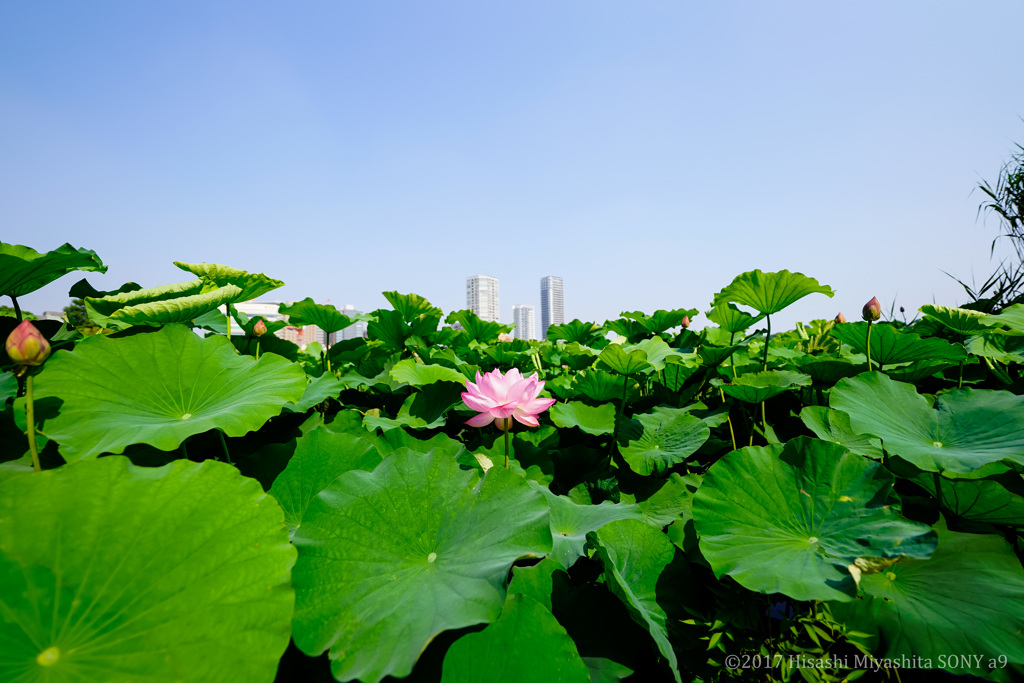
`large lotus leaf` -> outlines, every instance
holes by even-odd
[[[522,595],[512,595],[506,604],[499,619],[480,632],[465,635],[453,644],[445,655],[441,683],[590,683],[589,673],[572,639],[551,612],[535,599]]]
[[[305,512],[313,498],[326,488],[341,475],[351,470],[372,471],[383,459],[377,448],[377,439],[364,430],[361,435],[331,432],[321,428],[312,431],[298,439],[293,455],[282,472],[274,481],[269,493],[277,499],[285,514],[285,522],[291,534],[300,526]]]
[[[784,445],[765,448],[749,447],[733,451],[711,466],[694,498],[692,510],[702,552],[719,578],[726,573],[749,590],[767,593],[783,593],[797,600],[853,600],[857,586],[846,568],[858,557],[927,557],[935,550],[935,534],[927,526],[900,518],[897,495],[892,491],[893,476],[882,466],[831,443],[800,436]]]
[[[881,373],[875,372],[840,381],[830,394],[830,407],[848,414],[854,432],[881,437],[885,450],[904,458],[926,472],[947,471],[963,475],[977,471],[989,464],[1007,460],[1024,465],[1024,397],[1001,391],[967,389],[951,391],[936,398],[935,409],[910,385],[894,381]]]
[[[845,413],[822,406],[806,406],[801,411],[799,417],[803,422],[818,438],[840,445],[857,454],[877,460],[881,460],[883,456],[880,440],[854,431],[851,426],[849,416]]]
[[[280,413],[284,404],[300,400],[306,387],[306,377],[299,367],[274,354],[266,354],[258,361],[236,354],[228,339],[219,336],[202,339],[182,325],[170,325],[156,331],[122,338],[92,336],[77,344],[73,350],[56,351],[35,380],[37,398],[53,397],[63,402],[58,415],[46,421],[44,432],[60,445],[60,453],[68,462],[107,453],[120,453],[129,444],[146,443],[164,451],[174,449],[189,436],[218,428],[229,436],[242,436],[261,427],[268,419]]]
[[[638,350],[644,352],[647,362],[651,364],[655,370],[663,370],[667,362],[680,362],[687,357],[692,357],[692,354],[685,354],[671,347],[659,337],[653,337],[632,345],[622,346],[622,351],[628,354]]]
[[[970,337],[965,343],[967,351],[971,354],[1005,363],[1024,363],[1024,336],[995,330]]]
[[[368,683],[376,683],[386,676],[408,676],[424,647],[441,631],[493,621],[499,614],[505,597],[505,580],[511,564],[520,557],[544,555],[552,550],[547,505],[542,495],[504,468],[492,467],[481,481],[475,471],[462,470],[453,458],[443,453],[420,454],[406,451],[386,458],[373,472],[351,471],[340,476],[311,501],[293,540],[300,553],[292,578],[296,589],[295,642],[306,654],[317,655],[330,648],[334,677],[346,681],[356,678]]]
[[[755,270],[738,275],[732,283],[715,295],[714,304],[717,307],[729,302],[750,306],[764,315],[769,315],[779,312],[800,299],[812,293],[822,293],[831,298],[835,294],[828,285],[821,285],[814,279],[800,273],[792,273],[787,270],[769,273]]]
[[[442,309],[435,307],[425,298],[416,294],[401,294],[396,291],[388,291],[381,293],[395,310],[401,314],[404,321],[411,323],[419,318],[426,317],[440,319],[443,315]]]
[[[388,430],[404,426],[418,428],[436,428],[442,426],[445,422],[447,412],[453,407],[461,404],[460,394],[463,387],[449,382],[442,382],[426,386],[407,397],[400,408],[395,418],[367,414],[364,418],[364,425],[371,430],[378,428]]]
[[[731,334],[739,333],[747,329],[752,325],[764,318],[764,314],[753,315],[741,310],[733,304],[727,303],[721,303],[705,313],[709,319]]]
[[[578,559],[584,555],[587,533],[595,531],[611,522],[626,519],[643,519],[643,514],[639,506],[634,504],[605,502],[598,505],[573,503],[569,498],[552,493],[547,487],[532,483],[532,487],[542,492],[548,503],[550,511],[550,524],[553,542],[553,547],[550,558],[566,569],[572,566]]]
[[[188,323],[217,309],[237,296],[239,291],[234,285],[203,291],[204,281],[197,280],[123,292],[100,298],[85,297],[84,303],[91,321],[100,326],[123,328],[132,325],[159,325],[178,322]]]
[[[444,381],[457,383],[465,387],[466,377],[459,371],[440,365],[435,364],[427,365],[417,362],[413,359],[405,359],[395,364],[389,374],[394,381],[417,387]]]
[[[903,560],[880,572],[863,576],[860,585],[866,598],[847,605],[833,605],[833,615],[858,631],[880,631],[883,650],[874,655],[879,659],[921,658],[923,668],[942,668],[958,674],[972,674],[1007,683],[1024,679],[1024,639],[1021,634],[1024,611],[1024,569],[1010,546],[1000,536],[956,533],[939,527],[938,548],[932,558],[924,561]]]
[[[124,284],[116,290],[108,290],[104,291],[98,290],[90,284],[85,277],[78,281],[69,289],[68,296],[83,299],[87,297],[98,298],[109,296],[142,289],[141,285],[134,282],[129,282]]]
[[[94,251],[83,249],[77,249],[67,243],[49,252],[42,254],[29,247],[0,242],[0,296],[10,296],[19,297],[39,289],[53,281],[74,270],[106,272],[107,268]]]
[[[884,372],[891,378],[897,381],[912,384],[929,377],[932,377],[948,368],[953,367],[955,363],[944,361],[916,361],[910,364],[885,367]]]
[[[315,378],[308,378],[308,383],[302,396],[294,405],[286,405],[285,410],[289,412],[304,412],[330,398],[338,398],[344,387],[343,382],[332,374],[325,374]]]
[[[8,372],[4,372],[0,374],[0,408],[2,408],[6,401],[15,397],[18,391],[18,378],[12,373]]]
[[[447,324],[458,324],[466,338],[483,343],[494,343],[502,333],[509,333],[514,329],[514,325],[508,324],[502,324],[495,321],[487,321],[480,318],[477,314],[470,310],[453,311],[444,319]]]
[[[614,372],[623,375],[629,375],[654,370],[653,366],[648,362],[646,352],[639,350],[628,352],[619,344],[609,344],[599,355],[598,361]]]
[[[681,682],[676,655],[668,637],[668,616],[658,600],[658,581],[673,559],[675,548],[664,534],[640,521],[624,520],[606,525],[588,536],[604,565],[606,583],[627,607],[633,619],[650,633],[661,653],[666,659],[677,683]]]
[[[760,403],[786,391],[797,387],[810,385],[812,381],[810,376],[799,372],[777,370],[754,373],[745,373],[736,377],[730,384],[718,379],[713,379],[712,384],[719,387],[727,394],[742,401],[752,403]]]
[[[1013,471],[987,479],[969,480],[952,480],[942,476],[936,487],[936,473],[924,473],[908,478],[936,498],[941,498],[942,509],[962,522],[1024,527],[1024,479]]]
[[[531,566],[517,566],[512,568],[513,577],[509,584],[506,597],[506,606],[517,594],[531,597],[550,611],[552,607],[552,596],[555,586],[553,576],[556,571],[560,571],[564,568],[550,557],[548,557]],[[568,575],[562,571],[563,579]]]
[[[648,335],[657,335],[672,328],[681,326],[684,318],[694,318],[698,313],[697,309],[681,309],[667,310],[660,309],[649,315],[641,311],[625,312],[619,314],[624,318],[638,324],[640,333]],[[633,330],[620,331],[613,323],[620,323],[621,328],[621,321],[607,321],[605,326],[625,336],[632,336]]]
[[[576,319],[562,325],[551,325],[546,332],[546,339],[553,342],[561,340],[568,342],[576,342],[588,346],[593,346],[595,342],[602,339],[605,331],[603,327],[591,322],[585,322]]]
[[[0,491],[0,681],[274,681],[279,658],[289,642],[294,595],[289,578],[296,554],[287,537],[280,508],[255,480],[242,477],[234,467],[212,461],[199,464],[182,460],[160,468],[137,468],[124,457],[110,457],[9,479]]]
[[[995,315],[989,315],[984,318],[984,325],[991,327],[1004,326],[1016,332],[1024,332],[1024,304],[1015,304],[1001,310],[999,314]]]
[[[572,379],[572,387],[574,391],[599,402],[618,401],[622,400],[624,388],[628,394],[636,388],[636,383],[625,376],[616,375],[597,368],[592,368],[576,373]]]
[[[698,450],[710,436],[710,430],[707,424],[699,418],[684,413],[667,416],[663,419],[646,420],[642,418],[656,416],[637,416],[637,420],[642,426],[642,432],[629,439],[625,445],[619,444],[619,452],[633,471],[644,476],[662,472],[683,461]]]
[[[555,425],[563,428],[576,427],[587,433],[597,435],[614,433],[616,411],[615,406],[609,402],[596,407],[590,406],[578,401],[571,401],[567,403],[555,403],[550,410],[551,418]]]
[[[814,356],[804,356],[795,360],[795,364],[800,371],[810,376],[813,384],[825,387],[831,387],[841,379],[853,376],[867,370],[866,363],[857,364],[847,359],[843,359]]]
[[[314,325],[329,334],[343,330],[356,322],[359,318],[351,318],[339,312],[335,306],[328,304],[316,304],[310,296],[305,299],[288,305],[282,304],[279,308],[279,313],[287,315],[289,323],[297,326]]]
[[[961,344],[954,344],[942,339],[932,337],[923,338],[916,334],[898,329],[889,324],[875,324],[871,325],[871,359],[873,363],[884,365],[926,360],[940,360],[954,362],[962,361],[968,357],[966,349]],[[866,335],[869,323],[865,322],[842,323],[835,326],[832,333],[836,338],[849,345],[858,353],[866,353],[867,347]]]
[[[230,302],[237,303],[253,300],[264,294],[284,286],[284,282],[269,277],[262,273],[250,273],[246,271],[224,265],[211,263],[185,263],[175,261],[174,265],[220,287],[225,287],[231,285],[238,287],[241,291]]]
[[[937,321],[947,328],[961,335],[972,335],[986,329],[989,323],[986,319],[991,317],[984,313],[974,310],[959,308],[934,305],[923,305],[918,310],[930,318]]]

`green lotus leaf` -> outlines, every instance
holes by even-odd
[[[676,654],[668,638],[668,616],[658,600],[657,583],[674,557],[675,548],[663,533],[637,520],[623,520],[608,524],[588,536],[604,566],[606,582],[611,590],[626,606],[632,618],[650,633],[662,655],[666,658],[676,682],[681,683]]]
[[[859,584],[866,598],[847,605],[832,605],[834,616],[858,631],[880,631],[883,649],[874,655],[879,659],[918,658],[931,661],[924,668],[943,668],[956,674],[971,674],[1007,683],[1024,679],[1024,641],[1021,637],[1021,616],[1024,612],[1024,569],[1010,546],[1000,536],[959,533],[938,529],[938,549],[930,560],[902,560],[883,571],[863,576]]]
[[[838,444],[859,455],[877,460],[881,460],[883,456],[882,445],[879,439],[855,432],[850,423],[850,417],[845,413],[822,406],[806,406],[801,411],[799,416],[803,422],[817,437],[826,441]]]
[[[765,317],[764,314],[753,315],[741,310],[733,304],[727,303],[721,303],[705,313],[709,319],[731,334],[742,332]]]
[[[989,315],[984,317],[984,325],[991,327],[1004,326],[1016,332],[1024,332],[1024,304],[1015,304],[1002,309],[998,315]]]
[[[567,342],[577,342],[586,346],[591,346],[604,339],[605,328],[594,323],[575,320],[561,325],[551,325],[546,332],[545,338],[552,342],[563,340]]]
[[[220,287],[235,286],[241,290],[230,303],[239,303],[255,299],[273,290],[284,286],[284,282],[271,278],[262,273],[252,273],[239,269],[219,264],[209,263],[196,263],[192,264],[174,261],[174,265]]]
[[[645,335],[657,335],[668,330],[682,325],[684,317],[693,318],[698,314],[698,309],[685,309],[681,308],[667,311],[658,309],[651,316],[641,311],[625,312],[619,314],[629,322],[634,322],[639,328],[638,330],[628,329],[621,325],[622,321],[607,321],[605,326],[614,331],[628,337],[639,333]],[[619,323],[622,330],[616,328],[615,323]]]
[[[627,444],[619,443],[619,452],[633,471],[641,475],[659,474],[671,467],[684,461],[704,444],[710,436],[710,429],[704,421],[692,415],[686,414],[678,414],[669,416],[649,415],[641,415],[634,418],[642,425],[642,433],[634,435],[627,435]]]
[[[341,475],[351,470],[372,471],[383,459],[376,446],[377,439],[364,430],[361,435],[331,432],[319,427],[298,439],[293,456],[288,462],[284,470],[275,480],[269,492],[279,503],[284,511],[286,525],[291,535],[298,528],[311,501]]]
[[[510,332],[514,329],[514,325],[482,320],[477,314],[470,310],[459,310],[451,313],[445,318],[445,322],[452,325],[457,324],[461,327],[463,333],[467,338],[484,344],[497,342],[499,335]]]
[[[297,554],[287,539],[280,508],[255,480],[242,477],[234,467],[212,461],[199,464],[182,460],[160,468],[137,468],[124,457],[109,457],[6,480],[0,498],[0,679],[6,681],[274,681],[279,658],[288,646],[294,595],[288,576]]]
[[[584,657],[582,658],[588,669],[591,683],[617,683],[624,680],[635,672],[631,669],[610,659],[595,657]]]
[[[1019,363],[1024,364],[1024,336],[1013,334],[1005,334],[994,330],[987,333],[970,337],[965,343],[967,351],[971,354],[1005,363]]]
[[[947,369],[956,365],[955,363],[944,361],[933,361],[923,360],[904,365],[892,366],[884,368],[884,372],[891,378],[897,381],[912,384],[942,372]]]
[[[664,482],[660,488],[647,498],[637,503],[645,522],[650,526],[660,529],[680,519],[692,519],[691,509],[693,495],[698,489],[702,481],[702,475],[696,474],[681,475],[673,472]]]
[[[37,398],[53,397],[63,402],[58,415],[46,421],[44,432],[60,445],[60,453],[68,462],[107,453],[120,453],[129,444],[146,443],[164,451],[177,448],[187,437],[217,428],[229,436],[242,436],[261,427],[270,418],[280,413],[284,404],[300,400],[307,384],[301,368],[274,354],[266,354],[258,361],[238,355],[225,337],[200,338],[183,325],[169,325],[159,330],[122,338],[92,336],[78,343],[73,350],[56,351],[35,381]]]
[[[344,387],[343,382],[332,374],[325,374],[315,378],[310,377],[302,397],[294,405],[287,405],[283,408],[288,412],[304,412],[330,398],[338,398]]]
[[[84,303],[91,321],[99,326],[122,328],[137,324],[154,326],[177,322],[187,323],[217,309],[238,295],[238,287],[231,286],[203,291],[204,281],[197,280],[123,292],[101,298],[85,297]]]
[[[109,296],[142,289],[141,285],[134,282],[129,282],[124,284],[116,290],[101,291],[92,286],[85,277],[75,283],[69,290],[68,295],[73,298],[78,298],[83,299],[87,297],[98,298]]]
[[[14,477],[32,473],[35,471],[30,453],[18,459],[0,462],[0,486],[8,480]],[[27,442],[26,444],[24,450],[28,451]]]
[[[547,506],[542,495],[504,468],[492,467],[481,481],[475,471],[463,471],[448,454],[401,452],[386,458],[373,472],[349,471],[339,477],[311,501],[293,540],[300,554],[292,576],[296,591],[295,642],[303,652],[315,656],[329,649],[334,677],[376,683],[387,675],[408,676],[425,645],[441,631],[490,622],[499,616],[505,596],[505,580],[511,565],[517,558],[544,555],[552,550]]]
[[[824,358],[816,356],[806,356],[796,359],[795,364],[800,371],[810,376],[813,384],[825,387],[830,387],[843,378],[854,376],[867,369],[866,364],[857,364],[845,359],[829,358]]]
[[[450,647],[444,659],[441,682],[446,683],[521,683],[525,681],[540,681],[556,683],[590,683],[589,671],[580,657],[574,642],[548,609],[530,596],[512,595],[505,607],[499,619],[480,632],[464,635]]]
[[[643,351],[646,357],[646,361],[659,371],[664,369],[667,362],[678,362],[687,357],[692,357],[692,354],[685,354],[671,347],[659,337],[653,337],[632,345],[622,347],[622,351],[630,355],[635,351]]]
[[[608,403],[596,407],[590,406],[578,401],[571,401],[567,403],[555,403],[550,410],[550,416],[555,425],[563,428],[576,427],[587,433],[597,435],[614,433],[616,410],[614,404]]]
[[[702,551],[718,578],[726,573],[749,590],[767,593],[783,593],[797,600],[853,600],[857,586],[846,568],[861,556],[926,558],[935,550],[935,535],[928,526],[900,518],[898,497],[892,490],[893,477],[884,467],[831,443],[800,436],[783,446],[741,448],[728,454],[709,468],[694,498],[692,511]]]
[[[961,344],[954,344],[942,339],[932,337],[923,338],[916,334],[898,329],[889,324],[877,323],[871,325],[871,358],[874,363],[882,365],[928,360],[940,360],[954,362],[962,361],[968,357],[966,349]],[[837,324],[833,329],[833,336],[852,347],[858,353],[866,353],[867,348],[866,339],[868,323],[864,322]]]
[[[405,322],[411,323],[423,317],[435,318],[439,320],[444,315],[442,309],[435,307],[425,298],[416,294],[401,294],[396,291],[388,291],[381,293],[395,310],[401,314]]]
[[[941,478],[936,489],[936,473],[924,473],[908,478],[933,496],[941,499],[942,508],[947,514],[955,516],[960,523],[965,522],[990,525],[994,524],[1018,527],[1024,527],[1024,481],[1019,474],[1012,472],[994,476],[988,479],[966,480]]]
[[[717,366],[731,357],[735,352],[741,348],[741,345],[734,345],[723,347],[708,345],[702,345],[698,352],[704,365],[709,366]]]
[[[622,400],[624,388],[628,394],[638,385],[626,376],[616,375],[597,368],[591,368],[575,374],[572,380],[572,389],[580,394],[599,402],[617,401]]]
[[[460,394],[463,387],[449,382],[442,382],[428,385],[408,396],[404,401],[395,418],[367,414],[364,418],[364,426],[372,430],[379,428],[386,430],[407,426],[420,429],[425,428],[431,429],[444,426],[446,415],[450,409],[461,404]]]
[[[653,370],[654,366],[648,362],[646,353],[641,350],[635,350],[628,352],[619,344],[610,344],[604,348],[599,356],[598,361],[602,363],[612,371],[621,375],[630,375],[642,372],[648,372]]]
[[[567,569],[585,554],[586,535],[599,529],[610,522],[626,519],[643,519],[643,515],[639,507],[634,504],[605,502],[598,505],[573,503],[569,498],[552,493],[547,487],[532,483],[530,485],[544,495],[548,503],[550,511],[550,525],[553,543],[550,559]]]
[[[716,308],[730,302],[750,306],[764,315],[769,315],[779,312],[800,299],[812,293],[822,293],[831,298],[835,294],[828,285],[821,285],[814,279],[799,273],[792,273],[787,270],[777,272],[765,273],[759,270],[755,270],[738,275],[732,283],[715,295],[714,304]]]
[[[339,312],[335,306],[328,304],[316,304],[310,296],[300,301],[289,304],[282,304],[279,308],[279,313],[287,315],[289,324],[297,326],[314,325],[329,334],[343,330],[358,321],[360,317],[351,318]]]
[[[395,365],[390,372],[390,376],[394,381],[418,387],[439,382],[453,382],[465,387],[466,376],[456,370],[438,364],[425,365],[410,358],[402,360]]]
[[[923,305],[918,310],[930,318],[937,321],[947,328],[961,335],[972,335],[986,329],[989,324],[986,319],[991,317],[981,312],[969,309],[932,305]]]
[[[1024,398],[1002,391],[967,389],[951,391],[936,398],[934,407],[910,385],[894,381],[881,373],[873,372],[839,382],[830,394],[830,407],[848,413],[853,431],[881,438],[886,450],[903,458],[926,472],[949,471],[963,477],[993,463],[1009,460],[1024,466]]]
[[[10,399],[14,398],[17,394],[18,390],[18,379],[12,372],[4,372],[0,374],[0,409]]]
[[[719,379],[713,379],[712,384],[719,387],[727,394],[742,401],[752,403],[760,403],[786,391],[797,387],[810,385],[812,381],[811,377],[799,372],[776,370],[753,373],[745,373],[737,377],[729,384]]]
[[[404,320],[400,312],[391,310],[381,309],[374,313],[375,319],[367,323],[367,337],[372,340],[381,340],[389,349],[400,350],[404,349],[405,341],[413,334],[413,330]]]
[[[513,577],[508,587],[506,598],[506,606],[515,595],[525,595],[534,599],[548,610],[552,610],[552,594],[554,590],[553,574],[564,568],[549,556],[537,564],[530,566],[513,566]]]
[[[83,249],[77,249],[67,243],[51,251],[41,254],[30,247],[0,242],[0,296],[8,296],[19,297],[39,289],[68,273],[74,270],[91,271],[105,273],[107,268],[94,251]]]

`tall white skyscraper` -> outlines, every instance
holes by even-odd
[[[553,276],[547,276],[541,279],[541,333],[543,339],[547,339],[547,330],[552,325],[564,325],[563,281],[561,277]]]
[[[535,310],[534,306],[528,305],[513,305],[512,311],[514,327],[513,334],[516,338],[525,340],[536,339],[535,320]]]
[[[467,308],[473,311],[481,320],[499,322],[500,309],[499,296],[499,284],[497,278],[484,275],[477,275],[466,278],[466,292]]]

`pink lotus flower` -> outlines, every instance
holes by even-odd
[[[37,366],[43,363],[50,355],[50,346],[47,340],[29,320],[25,319],[11,332],[6,341],[5,347],[8,355],[15,364],[21,366]]]
[[[463,400],[468,407],[481,413],[465,422],[471,427],[484,427],[497,419],[497,426],[505,432],[511,425],[511,418],[527,426],[540,426],[536,416],[555,403],[555,399],[537,398],[544,385],[544,381],[539,381],[537,373],[525,379],[518,369],[514,368],[504,375],[497,369],[483,375],[478,371],[476,375],[476,383],[466,382],[468,391],[461,394]]]

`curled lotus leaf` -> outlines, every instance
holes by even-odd
[[[370,316],[359,315],[353,318],[343,314],[334,306],[329,304],[316,304],[310,296],[300,301],[290,304],[282,304],[279,308],[279,313],[287,315],[289,324],[297,326],[315,325],[327,334],[338,332],[350,326],[361,319],[366,319]]]
[[[800,273],[794,273],[787,270],[766,273],[756,269],[737,276],[732,283],[715,295],[714,304],[717,307],[727,303],[735,303],[752,307],[764,315],[770,315],[778,312],[806,296],[813,293],[822,293],[831,298],[835,294],[828,285],[820,285],[817,280]]]
[[[763,319],[764,314],[752,315],[742,310],[730,303],[721,303],[705,313],[708,318],[725,330],[732,334],[741,332]]]
[[[235,299],[241,290],[232,284],[203,292],[203,280],[194,280],[186,282],[124,292],[101,298],[85,297],[84,302],[91,321],[101,326],[121,329],[134,325],[158,326],[173,323],[189,323]]]
[[[989,321],[992,317],[978,311],[967,309],[934,305],[923,305],[918,309],[930,319],[939,322],[945,327],[961,335],[972,335],[984,330],[990,325]]]
[[[0,295],[18,297],[35,291],[74,270],[106,272],[107,268],[94,251],[74,247],[67,243],[51,251],[42,254],[29,247],[0,242]]]
[[[217,287],[225,287],[232,285],[239,288],[240,292],[229,303],[237,303],[249,301],[280,287],[284,286],[284,282],[269,277],[262,273],[252,273],[225,265],[210,263],[187,263],[175,261],[174,265],[197,276],[205,281],[215,283]]]
[[[274,354],[266,354],[258,361],[237,354],[227,338],[215,336],[202,339],[182,325],[169,325],[155,331],[119,338],[96,335],[78,343],[73,350],[57,350],[36,379],[37,397],[61,400],[60,413],[46,421],[44,432],[60,445],[60,453],[68,462],[107,453],[120,453],[130,444],[146,443],[164,451],[176,448],[189,436],[218,428],[229,436],[242,436],[261,427],[270,418],[280,413],[285,404],[299,402],[306,388],[306,377],[299,367]]]

